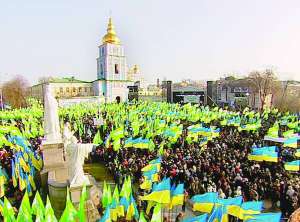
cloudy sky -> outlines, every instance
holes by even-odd
[[[300,80],[300,0],[184,0],[54,0],[49,1],[31,0],[0,0],[0,79],[4,80],[15,75],[24,75],[31,83],[35,83],[40,76],[74,76],[79,79],[92,80],[96,79],[96,65],[97,49],[106,30],[108,18],[111,12],[117,33],[125,48],[128,65],[138,64],[147,79],[153,82],[157,77],[171,79],[175,81],[187,78],[200,80],[213,79],[232,73],[243,75],[253,70],[272,68],[276,71],[281,79],[291,78]]]

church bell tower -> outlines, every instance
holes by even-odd
[[[102,39],[102,44],[98,47],[99,55],[97,59],[97,81],[96,85],[98,89],[96,89],[97,94],[105,96],[107,102],[116,101],[116,100],[127,101],[128,97],[128,90],[127,86],[131,84],[131,82],[127,77],[127,65],[123,47],[120,40],[117,35],[111,17],[109,20],[107,28],[107,32]]]

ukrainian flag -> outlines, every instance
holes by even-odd
[[[261,211],[263,206],[263,202],[261,201],[248,201],[250,202],[245,202],[241,205],[238,217],[243,220],[245,215],[247,215],[252,214],[250,215],[256,214],[260,214]]]
[[[227,211],[225,206],[215,206],[207,222],[228,222],[228,216]]]
[[[184,184],[178,184],[176,188],[173,191],[172,189],[171,196],[170,209],[174,206],[178,205],[182,205],[184,201]]]
[[[21,167],[19,165],[19,187],[20,191],[23,191],[26,187],[25,177],[23,171]]]
[[[207,213],[211,213],[211,212],[213,208],[215,203],[217,202],[218,194],[217,192],[210,192],[200,195],[193,196],[191,199],[193,203],[193,211],[198,211]]]
[[[233,216],[238,217],[240,211],[240,207],[242,203],[243,199],[242,196],[237,196],[239,197],[224,199],[218,199],[217,205],[218,204],[225,206],[227,206],[226,207],[228,214],[232,215]]]
[[[146,149],[149,148],[150,140],[148,139],[144,139],[140,137],[141,138],[138,138],[133,140],[133,147],[142,149]]]
[[[112,202],[110,206],[110,213],[112,221],[117,221],[118,217],[118,208],[116,199],[113,198]]]
[[[161,162],[161,158],[156,158],[158,159],[155,159],[149,162],[149,164],[143,168],[142,169],[141,171],[145,172],[146,171],[150,171],[156,169],[158,171],[160,170]]]
[[[250,160],[261,161],[274,162],[278,162],[278,152],[270,151],[269,152],[268,148],[254,148],[251,153],[251,154],[248,155],[248,159]]]
[[[118,216],[123,217],[125,216],[125,210],[127,210],[129,205],[129,202],[126,197],[122,197],[120,200],[118,207],[117,205]]]
[[[290,138],[286,140],[285,141],[283,145],[283,147],[298,148],[298,138],[296,137],[292,137],[294,138]]]
[[[149,171],[143,173],[143,177],[144,176],[146,180],[149,180],[153,182],[157,182],[158,180],[158,173],[156,169]]]
[[[280,222],[281,218],[281,213],[260,213],[262,214],[250,215],[245,215],[244,217],[244,221],[247,222]]]
[[[170,178],[166,179],[162,179],[164,180],[158,184],[154,187],[153,188],[152,193],[151,193],[148,195],[141,197],[141,200],[147,200],[154,201],[158,203],[169,204],[170,202]]]
[[[132,147],[133,147],[133,143],[134,141],[132,137],[129,138],[125,140],[125,145],[124,146],[125,148]]]
[[[285,169],[291,171],[300,171],[300,160],[296,160],[294,161],[285,163],[284,166]]]
[[[137,206],[134,199],[132,195],[130,197],[130,201],[129,205],[127,209],[126,220],[132,220],[133,216],[137,221],[139,217],[138,209],[137,211]]]
[[[256,147],[252,148],[252,152],[256,152],[261,150],[266,151],[273,152],[277,152],[277,147],[275,146],[267,146],[263,147],[258,148],[260,147],[258,147],[254,148]]]
[[[208,217],[208,214],[203,214],[195,217],[184,219],[183,222],[206,222]]]
[[[14,161],[15,160],[11,159],[11,163],[12,175],[13,186],[16,187],[17,185],[17,179],[15,171],[15,166]]]
[[[36,158],[33,152],[30,152],[29,155],[33,166],[39,171],[41,170],[42,166],[40,163],[39,159]]]

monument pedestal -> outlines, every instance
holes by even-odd
[[[61,216],[65,208],[68,183],[67,178],[68,180],[68,170],[65,166],[61,168],[57,168],[49,171],[47,173],[48,176],[47,181],[48,186],[47,187],[50,200],[56,216],[58,219]]]
[[[64,153],[64,144],[62,143],[44,143],[46,144],[42,144],[43,156],[44,165],[43,170],[44,172],[47,171],[57,168],[60,168],[65,166]]]
[[[60,142],[57,143],[43,143],[42,145],[43,157],[43,168],[40,172],[42,189],[43,190],[43,194],[47,194],[49,191],[48,180],[49,175],[48,175],[50,171],[54,171],[54,173],[58,176],[56,177],[61,177],[65,176],[65,181],[67,180],[68,176],[68,172],[61,169],[66,169],[64,158],[64,144]]]

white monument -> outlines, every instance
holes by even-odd
[[[66,160],[67,164],[69,181],[70,183],[70,187],[74,187],[83,186],[83,184],[89,185],[90,183],[89,179],[84,173],[83,169],[84,159],[88,157],[88,155],[92,150],[94,145],[92,144],[84,144],[78,143],[78,141],[71,131],[69,127],[69,124],[67,123],[64,128],[64,137],[63,139],[64,145],[66,152]]]
[[[61,137],[59,122],[58,109],[58,104],[56,99],[54,98],[49,85],[46,85],[45,89],[44,100],[44,123],[45,139],[45,143],[48,144],[60,143],[62,138]]]

